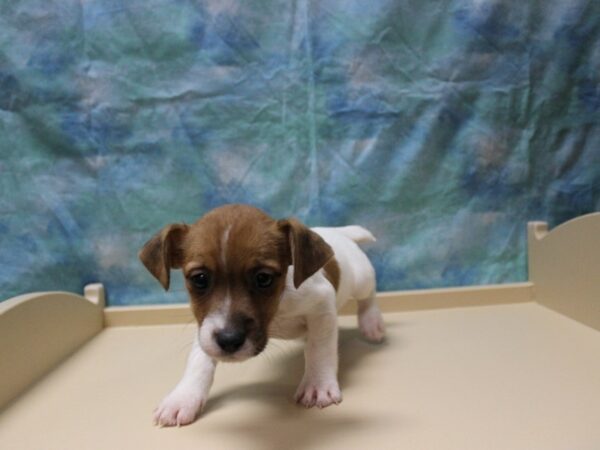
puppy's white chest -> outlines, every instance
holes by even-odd
[[[286,281],[286,287],[282,295],[277,312],[271,324],[269,332],[272,337],[290,339],[302,336],[306,331],[306,317],[324,312],[336,312],[336,295],[333,287],[320,271],[305,281],[299,289],[295,289],[293,283],[293,267],[290,267]]]

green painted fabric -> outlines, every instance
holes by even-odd
[[[379,240],[367,249],[376,267],[380,291],[519,281],[526,280],[526,221],[545,220],[553,225],[600,208],[600,2],[583,0],[313,1],[71,1],[0,1],[0,295],[2,299],[33,290],[80,290],[88,281],[105,283],[111,305],[186,301],[180,275],[167,294],[137,261],[137,251],[151,235],[170,222],[191,222],[215,206],[231,202],[253,203],[277,217],[293,215],[312,225],[360,224],[370,229]]]

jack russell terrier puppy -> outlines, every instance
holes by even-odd
[[[356,243],[375,241],[370,231],[358,226],[310,229],[294,219],[274,220],[259,209],[244,205],[227,205],[213,210],[192,225],[170,224],[144,244],[139,256],[144,265],[166,290],[170,286],[170,269],[182,269],[193,313],[199,325],[182,379],[164,399],[154,413],[155,423],[161,426],[185,425],[194,421],[207,400],[217,361],[242,361],[263,352],[269,337],[288,339],[306,336],[305,359],[305,373],[295,395],[296,401],[306,407],[324,407],[342,402],[342,397],[337,379],[338,351],[337,312],[347,300],[358,300],[358,323],[361,332],[368,341],[379,342],[384,339],[384,323],[379,309],[375,302],[375,271],[369,260]]]

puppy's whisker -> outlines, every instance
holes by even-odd
[[[274,361],[285,353],[283,348],[281,348],[280,344],[274,341],[270,341],[268,347],[263,353],[265,355],[265,359],[270,363],[276,362]]]
[[[185,352],[185,353],[189,352],[193,344],[193,339],[192,341],[180,345],[178,350],[181,354],[181,352]]]

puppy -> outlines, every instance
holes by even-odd
[[[342,397],[337,379],[338,347],[337,311],[349,299],[357,300],[359,329],[368,340],[378,342],[384,338],[384,326],[381,314],[375,302],[375,274],[372,265],[356,243],[375,241],[370,232],[358,226],[334,228],[308,228],[294,219],[274,220],[259,209],[244,205],[227,205],[213,210],[192,225],[174,224],[167,226],[145,244],[139,255],[144,265],[166,290],[169,286],[171,269],[182,269],[193,313],[199,325],[182,379],[160,404],[154,414],[155,423],[161,426],[185,425],[194,421],[207,400],[217,361],[241,361],[257,355],[263,351],[270,337],[290,339],[306,336],[304,376],[295,394],[296,401],[306,407],[324,407],[342,402]]]

